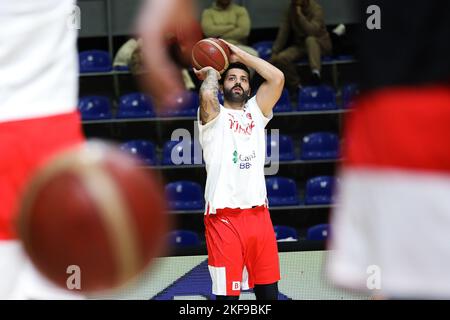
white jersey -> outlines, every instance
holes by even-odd
[[[206,209],[210,213],[215,213],[215,209],[230,208],[239,208],[244,209],[266,204],[266,189],[264,171],[266,148],[266,137],[264,128],[273,116],[266,118],[257,104],[255,96],[246,103],[243,110],[235,110],[226,108],[220,105],[220,111],[216,118],[203,126],[198,118],[200,143],[203,149],[203,154],[206,165],[207,177],[205,192]]]
[[[78,90],[78,63],[76,46],[77,30],[69,24],[71,20],[71,14],[75,4],[75,0],[0,0],[0,19],[2,26],[0,30],[0,122],[47,116],[71,112],[76,110]]]

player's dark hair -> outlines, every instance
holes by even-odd
[[[223,84],[225,78],[227,74],[230,69],[239,69],[243,70],[247,73],[249,78],[249,83],[250,81],[250,71],[248,67],[244,64],[239,62],[233,62],[235,63],[230,63],[228,67],[223,73],[220,80],[220,84]]]

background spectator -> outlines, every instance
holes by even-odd
[[[246,45],[251,27],[251,21],[247,10],[245,7],[234,4],[231,0],[216,0],[211,6],[211,7],[203,11],[201,19],[201,24],[203,32],[206,37],[210,37],[221,38],[231,43],[236,45],[243,50],[255,56],[258,56],[258,52],[251,47]]]
[[[287,10],[280,26],[277,37],[273,46],[271,62],[283,71],[286,79],[286,84],[292,96],[296,94],[297,88],[300,84],[300,78],[295,63],[307,54],[313,78],[314,84],[320,83],[321,59],[321,54],[330,54],[332,49],[332,44],[325,25],[323,11],[320,5],[314,0],[292,0],[290,6]]]

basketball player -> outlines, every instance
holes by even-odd
[[[5,27],[0,30],[0,73],[2,77],[0,84],[0,253],[0,299],[50,299],[79,298],[80,296],[58,288],[39,275],[23,251],[15,229],[15,219],[20,202],[19,198],[27,182],[36,170],[55,154],[84,141],[79,114],[76,109],[78,94],[78,80],[77,31],[70,23],[75,0],[5,0],[0,2],[0,19]],[[176,75],[176,67],[170,60],[164,40],[168,30],[174,30],[174,26],[180,27],[179,22],[191,23],[193,18],[193,3],[189,0],[148,0],[144,5],[139,30],[142,36],[147,42],[143,49],[147,66],[151,71],[146,82],[150,94],[166,105],[170,104],[183,92],[181,78],[171,77],[170,69]],[[184,40],[184,48],[189,48],[193,39],[188,38]]]
[[[200,105],[198,116],[199,138],[203,149],[207,175],[205,194],[206,205],[204,218],[208,256],[208,265],[213,284],[213,292],[219,300],[228,300],[239,299],[240,291],[253,287],[257,299],[277,300],[278,294],[278,282],[280,278],[279,263],[276,240],[267,204],[264,171],[266,141],[264,129],[273,116],[272,109],[280,97],[284,83],[284,76],[282,72],[264,60],[251,55],[231,44],[227,43],[232,53],[230,67],[221,75],[210,66],[194,72],[203,81],[200,91]],[[264,80],[254,97],[250,98],[251,92],[248,67],[253,68]],[[219,89],[224,91],[224,105],[220,105],[218,98]]]
[[[2,78],[0,85],[0,223],[0,298],[33,299],[73,298],[73,295],[55,287],[39,275],[23,252],[15,230],[15,220],[19,204],[19,198],[29,178],[48,158],[58,152],[83,141],[80,118],[76,110],[78,90],[78,63],[76,45],[77,31],[67,25],[75,3],[73,0],[5,0],[0,2],[0,19],[4,27],[0,31],[0,73]]]
[[[333,231],[330,246],[331,252],[328,267],[328,273],[337,285],[395,299],[450,299],[450,293],[450,108],[450,21],[449,17],[450,5],[448,1],[415,2],[405,0],[391,1],[364,1],[359,2],[362,17],[369,17],[365,14],[369,6],[376,4],[378,9],[379,30],[366,29],[366,21],[362,21],[361,36],[359,42],[362,94],[355,104],[355,110],[350,114],[345,131],[345,161],[340,173],[341,182],[338,195],[340,206],[334,210],[332,218]]]

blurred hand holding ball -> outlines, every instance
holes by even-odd
[[[163,188],[151,171],[139,167],[141,163],[131,156],[110,145],[99,142],[90,142],[79,146],[57,156],[38,172],[29,185],[23,197],[19,221],[19,233],[25,248],[38,270],[61,287],[66,287],[67,268],[74,265],[79,267],[81,272],[81,292],[88,292],[112,289],[126,283],[146,268],[162,247],[168,223]]]

